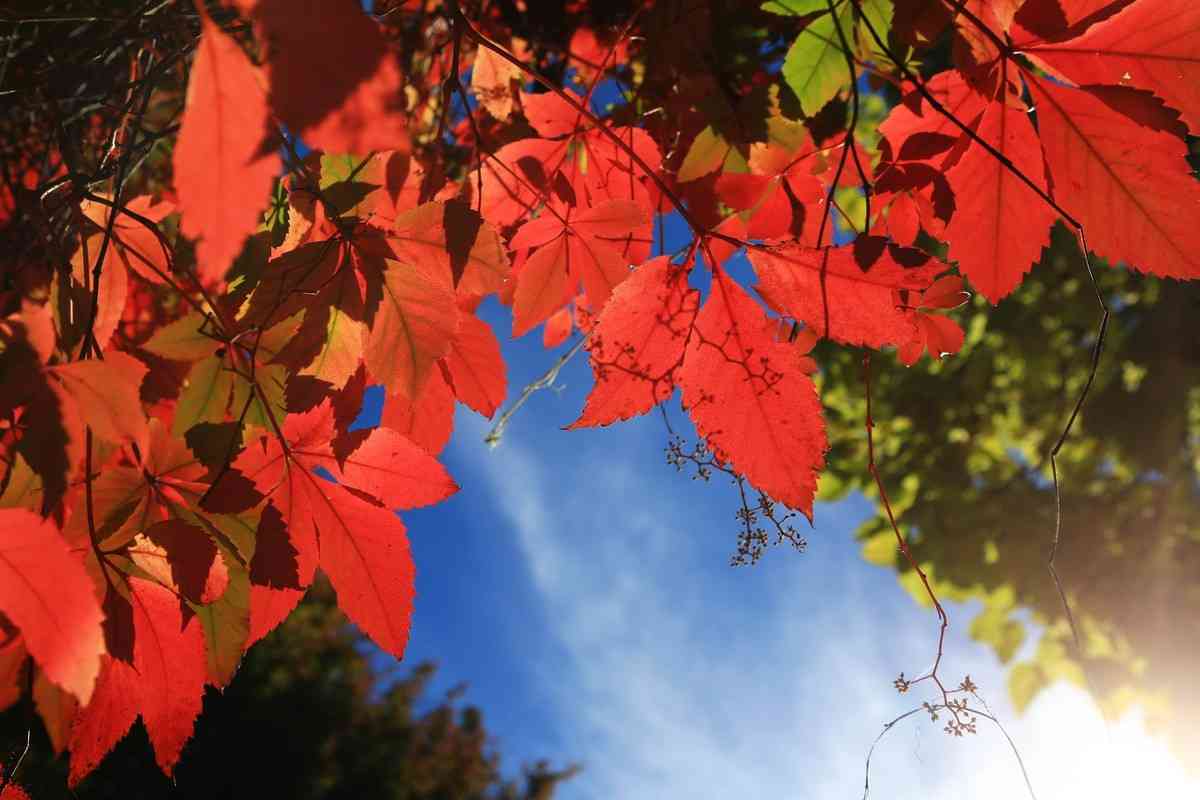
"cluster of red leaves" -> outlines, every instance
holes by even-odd
[[[1165,277],[1200,278],[1188,235],[1200,209],[1200,185],[1188,174],[1181,134],[1200,120],[1200,7],[1185,1],[979,0],[901,4],[893,30],[918,45],[955,26],[957,66],[906,92],[883,124],[877,153],[860,146],[853,133],[821,140],[773,106],[766,141],[733,142],[710,126],[667,155],[646,126],[611,124],[588,109],[591,91],[525,92],[519,42],[500,47],[453,13],[454,37],[412,86],[379,26],[352,2],[236,1],[256,44],[251,50],[201,12],[201,29],[174,159],[174,196],[81,203],[79,250],[45,297],[0,321],[0,444],[8,464],[0,503],[0,707],[16,699],[22,666],[32,657],[34,699],[57,748],[71,749],[71,781],[79,781],[141,716],[161,767],[169,773],[191,731],[206,685],[226,686],[246,649],[286,617],[321,567],[347,615],[390,654],[403,655],[413,602],[413,566],[398,511],[439,502],[458,489],[436,458],[450,437],[455,400],[491,417],[507,391],[498,340],[475,311],[488,294],[512,306],[515,337],[544,324],[546,345],[559,345],[577,326],[587,338],[596,384],[575,427],[603,425],[644,413],[681,390],[683,404],[713,453],[767,495],[809,516],[827,445],[809,351],[818,338],[868,348],[894,347],[905,364],[958,351],[964,333],[945,312],[964,301],[964,278],[994,303],[1013,290],[1047,243],[1056,205],[1085,227],[1095,253]],[[872,167],[873,217],[850,245],[830,246],[830,198],[868,178],[846,168],[847,157]],[[288,159],[286,226],[275,243],[259,223],[281,169],[280,123],[320,154]],[[632,58],[627,37],[573,39],[576,74],[593,88],[609,67]],[[655,216],[677,209],[694,229],[686,254],[651,257]],[[426,104],[434,90],[475,94],[479,105],[450,132]],[[432,153],[451,134],[474,150],[474,163],[459,181],[447,181]],[[383,384],[388,395],[380,428],[353,429],[367,384]],[[724,263],[743,246],[756,275],[755,296],[726,272]],[[962,276],[915,245],[919,232],[946,242]],[[174,218],[183,237],[196,241],[194,268],[178,260]],[[706,299],[688,281],[701,268],[712,274]],[[484,126],[505,144],[487,153],[477,135]]]

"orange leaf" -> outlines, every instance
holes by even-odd
[[[773,338],[774,325],[744,291],[720,272],[714,273],[712,292],[698,315],[678,378],[687,412],[718,458],[730,464],[758,490],[811,518],[816,484],[828,445],[814,382],[802,371],[797,350]]]
[[[688,288],[686,269],[673,264],[665,257],[658,257],[637,268],[630,278],[619,286],[595,323],[588,345],[595,383],[579,418],[570,428],[605,425],[644,413],[674,393],[676,377],[699,305],[699,292]]]
[[[183,234],[199,240],[196,263],[201,277],[210,282],[220,281],[239,252],[246,237],[256,229],[274,179],[280,173],[280,159],[275,149],[262,147],[269,117],[260,77],[235,40],[222,33],[203,13],[201,17],[202,35],[190,75],[186,108],[174,155],[175,184],[178,192]]]
[[[103,618],[94,587],[81,562],[70,550],[55,525],[24,509],[0,509],[0,609],[20,631],[28,651],[50,679],[85,703],[91,698],[100,666],[100,657],[105,651],[101,622]]]

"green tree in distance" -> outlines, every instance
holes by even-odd
[[[501,759],[478,707],[458,703],[461,686],[440,699],[430,696],[428,688],[436,667],[426,662],[403,674],[380,668],[380,654],[335,612],[333,592],[320,582],[289,620],[248,653],[234,681],[222,692],[209,689],[195,735],[185,748],[174,780],[166,777],[154,764],[144,729],[140,724],[89,777],[72,790],[67,789],[67,758],[56,758],[43,724],[33,715],[31,747],[14,779],[36,800],[160,797],[166,798],[277,797],[299,800],[370,798],[381,800],[551,800],[558,784],[579,771],[577,766],[555,771],[544,760],[524,769],[523,780],[509,781],[500,773]],[[6,758],[23,750],[32,715],[24,703],[0,714],[0,742]]]
[[[1058,459],[1064,523],[1055,562],[1079,626],[1082,665],[1060,597],[1046,567],[1055,525],[1054,491],[1047,456],[1091,367],[1087,352],[1096,335],[1093,290],[1077,267],[1071,237],[1058,228],[1051,245],[1018,293],[994,309],[979,297],[962,320],[967,333],[962,357],[908,370],[876,369],[871,381],[877,465],[914,555],[943,599],[982,601],[984,610],[970,623],[970,633],[1012,666],[1008,687],[1019,710],[1055,679],[1093,685],[1109,713],[1120,713],[1136,701],[1146,708],[1151,726],[1166,730],[1184,762],[1195,765],[1200,749],[1200,694],[1194,676],[1200,655],[1200,359],[1198,287],[1101,267],[1097,277],[1114,317],[1089,403]],[[824,499],[838,499],[854,489],[878,497],[866,462],[864,374],[860,358],[830,350],[823,386],[833,453],[822,487]],[[918,577],[898,552],[891,527],[880,513],[858,531],[867,560],[899,570],[901,581],[918,601],[928,602]],[[1029,658],[1016,658],[1029,637],[1031,621],[1046,629]],[[938,402],[952,392],[968,402]]]

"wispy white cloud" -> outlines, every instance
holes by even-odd
[[[531,664],[551,688],[557,717],[587,769],[561,793],[564,798],[841,798],[860,796],[866,749],[883,724],[923,697],[898,697],[889,683],[902,668],[915,673],[928,664],[937,628],[929,612],[914,605],[889,573],[862,563],[850,538],[858,519],[845,504],[821,509],[808,553],[771,552],[758,568],[732,570],[726,566],[733,531],[727,493],[684,491],[665,474],[644,474],[621,463],[646,454],[637,432],[610,431],[602,447],[583,437],[565,447],[539,442],[536,452],[518,439],[475,456],[503,518],[517,538],[556,638],[568,656],[551,670]],[[1024,719],[1016,720],[1004,697],[1004,674],[989,652],[958,634],[970,617],[960,614],[946,661],[955,679],[970,672],[1009,727],[1044,798],[1105,798],[1116,783],[1096,780],[1098,747],[1126,752],[1125,773],[1136,774],[1138,765],[1153,766],[1170,780],[1182,782],[1182,772],[1161,746],[1145,738],[1135,720],[1116,727],[1112,745],[1086,697],[1066,687],[1047,692]],[[919,715],[896,726],[876,752],[872,775],[877,797],[1007,798],[1024,796],[1023,781],[1003,735],[982,725],[980,736],[953,740]]]

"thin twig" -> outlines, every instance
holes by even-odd
[[[563,367],[583,348],[589,337],[584,335],[565,353],[556,360],[549,370],[536,380],[525,387],[518,398],[496,421],[493,427],[485,437],[484,442],[494,449],[499,444],[505,429],[515,414],[528,400],[536,391],[552,387]]]

